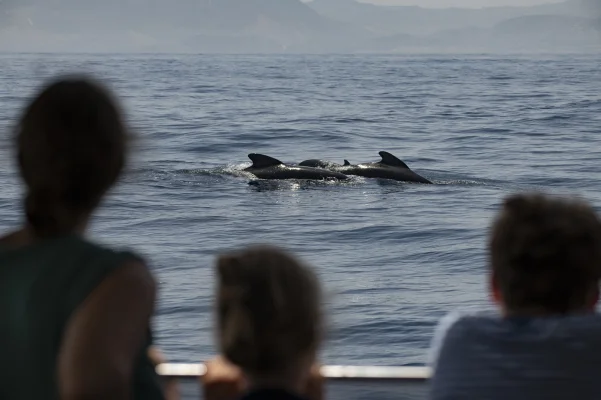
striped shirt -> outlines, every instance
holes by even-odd
[[[430,357],[430,365],[433,369],[430,399],[437,400],[473,399],[481,400],[586,399],[601,399],[601,316],[597,314],[538,318],[516,317],[502,318],[493,314],[466,314],[452,313],[441,320],[434,337]]]

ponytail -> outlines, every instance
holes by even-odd
[[[49,190],[36,190],[27,194],[25,201],[25,212],[28,223],[38,237],[49,237],[64,234],[71,232],[77,227],[79,220],[77,214],[70,212],[60,200],[59,196]]]

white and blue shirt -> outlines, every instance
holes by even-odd
[[[430,398],[434,400],[476,399],[481,400],[514,400],[557,399],[576,400],[601,399],[601,316],[597,314],[578,315],[561,317],[502,317],[493,313],[468,314],[452,313],[442,319],[434,335],[429,363],[433,370]]]

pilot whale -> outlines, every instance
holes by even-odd
[[[347,161],[349,160],[344,160],[344,164],[343,165],[328,161],[316,159],[309,159],[311,160],[306,160],[299,163],[299,166],[304,166],[317,168],[330,169],[334,169],[340,168],[344,166],[348,166],[352,165]]]
[[[380,178],[408,182],[431,184],[432,182],[411,170],[404,162],[393,155],[385,151],[380,151],[379,154],[383,159],[378,162],[353,165],[346,159],[342,165],[321,160],[305,160],[298,165],[305,166],[322,165],[323,168],[342,173],[346,175],[353,175],[371,178]]]
[[[317,180],[332,179],[345,180],[349,178],[343,173],[326,169],[303,166],[288,165],[274,158],[261,154],[251,153],[248,156],[254,164],[244,170],[248,172],[260,179],[296,179]]]

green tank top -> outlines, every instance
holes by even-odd
[[[0,248],[0,399],[47,400],[58,399],[56,370],[57,358],[63,333],[73,312],[102,281],[107,275],[127,262],[139,258],[129,252],[117,252],[96,245],[74,235],[41,241],[19,249]],[[163,399],[159,381],[153,366],[147,356],[147,350],[152,342],[151,331],[136,361],[133,382],[134,398],[148,400]]]

